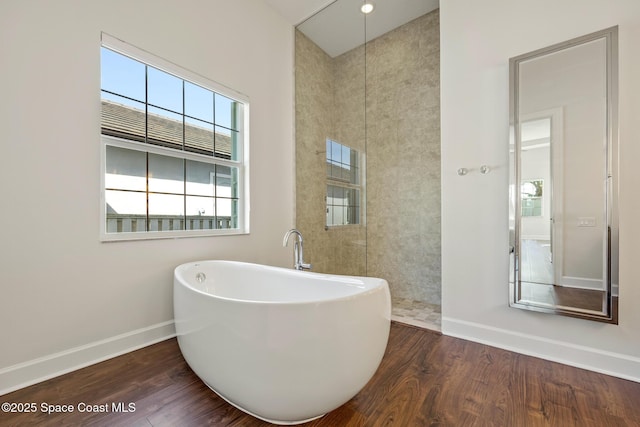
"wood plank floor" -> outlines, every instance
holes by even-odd
[[[377,373],[358,395],[341,407],[306,426],[556,426],[605,427],[640,426],[640,384],[483,345],[392,322],[390,339],[386,354]],[[183,360],[175,338],[0,397],[0,402],[36,403],[39,409],[34,413],[0,413],[0,426],[206,426],[263,426],[268,425],[237,410],[210,391],[192,372]],[[80,402],[93,405],[135,404],[135,412],[81,413],[77,409]],[[49,404],[69,404],[77,408],[73,413],[47,414],[41,411],[42,402]]]

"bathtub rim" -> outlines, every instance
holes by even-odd
[[[275,305],[292,306],[315,305],[326,303],[330,303],[362,297],[379,292],[390,291],[388,283],[385,279],[373,277],[331,274],[308,271],[301,271],[284,267],[273,266],[248,262],[214,259],[186,262],[175,267],[174,272],[174,286],[178,283],[185,288],[196,293],[208,298],[240,304],[261,305]],[[286,273],[301,276],[310,275],[314,277],[322,277],[351,278],[369,282],[376,282],[369,287],[361,288],[356,292],[350,294],[337,297],[297,301],[289,301],[285,300],[271,301],[255,300],[227,297],[209,293],[195,287],[183,276],[178,275],[178,270],[183,270],[188,266],[211,262],[216,263],[232,264],[238,266],[250,266],[273,270],[281,270]]]

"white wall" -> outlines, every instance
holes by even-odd
[[[442,199],[442,229],[443,333],[490,344],[640,381],[640,311],[636,309],[640,294],[637,266],[640,226],[635,219],[640,209],[640,199],[635,197],[640,179],[640,143],[640,121],[640,55],[636,49],[640,39],[640,3],[636,0],[546,0],[536,1],[488,0],[483,2],[448,0],[441,2]],[[619,326],[508,308],[507,162],[508,158],[508,58],[608,27],[619,24],[620,150],[620,308]],[[482,164],[493,166],[490,175],[480,175],[476,169]],[[455,173],[459,167],[476,168],[462,178]]]
[[[281,247],[282,235],[293,223],[293,31],[290,24],[259,0],[137,0],[88,1],[84,0],[3,0],[0,4],[0,56],[2,63],[0,86],[0,192],[1,196],[0,315],[2,349],[0,353],[0,394],[18,386],[173,334],[172,271],[177,264],[198,259],[234,259],[288,267],[292,249]],[[251,235],[238,236],[104,243],[99,242],[100,31],[105,32],[249,96],[251,103]]]

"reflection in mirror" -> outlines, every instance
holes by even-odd
[[[607,322],[617,323],[617,118],[616,113],[617,91],[617,26],[566,42],[510,59],[510,112],[511,116],[509,205],[510,235],[510,306]]]

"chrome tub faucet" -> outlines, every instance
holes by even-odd
[[[304,263],[303,256],[303,238],[301,233],[296,229],[290,229],[285,235],[283,241],[283,246],[286,247],[288,243],[289,238],[292,234],[296,235],[294,243],[294,268],[297,270],[311,270],[311,264]]]

